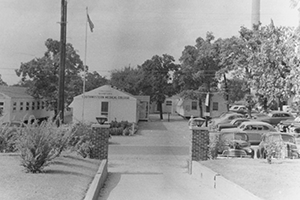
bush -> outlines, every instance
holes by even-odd
[[[16,127],[9,127],[8,125],[4,125],[0,127],[0,152],[2,153],[14,152],[17,150],[16,146],[17,132]]]
[[[51,160],[60,155],[61,152],[65,149],[68,142],[72,135],[72,131],[70,127],[62,126],[58,126],[58,120],[53,121],[50,119],[46,121],[43,121],[40,125],[36,119],[32,123],[25,125],[25,127],[18,129],[18,138],[16,142],[17,149],[20,151],[21,161],[21,165],[26,168],[27,172],[38,173],[42,171],[45,166],[49,165]]]
[[[271,164],[272,160],[272,158],[282,158],[284,156],[283,151],[285,147],[284,143],[280,141],[271,141],[273,142],[269,142],[266,146],[266,149],[265,150],[268,163]]]
[[[110,131],[110,135],[125,135],[123,136],[133,135],[137,130],[138,127],[135,123],[134,126],[134,130],[132,130],[133,123],[131,123],[127,121],[122,121],[120,122],[114,121],[111,122]]]
[[[219,153],[222,149],[222,146],[224,146],[224,142],[220,141],[219,134],[216,134],[216,135],[210,138],[209,148],[208,153],[208,158],[212,159],[216,159],[218,155],[218,151]]]
[[[96,134],[92,129],[91,125],[89,124],[81,123],[81,122],[77,124],[72,128],[75,130],[71,140],[70,139],[69,144],[72,148],[72,150],[77,151],[78,154],[85,158],[87,157],[91,158],[91,155],[93,155],[94,148],[95,146],[92,141],[92,138],[95,137],[95,133]]]

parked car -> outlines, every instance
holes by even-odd
[[[239,113],[243,114],[247,113],[248,109],[247,110],[246,106],[242,105],[234,105],[230,107],[229,110],[230,111]]]
[[[259,144],[257,152],[257,157],[260,158],[265,158],[267,157],[266,150],[268,144],[270,144],[270,142],[282,142],[284,145],[287,152],[286,157],[295,158],[299,158],[299,148],[298,150],[295,136],[290,134],[277,132],[271,132],[263,135],[262,138],[261,142]]]
[[[234,128],[238,127],[241,123],[246,121],[250,121],[252,119],[244,118],[237,118],[232,120],[228,123],[220,124],[216,127],[218,127],[218,131],[221,131],[223,129],[230,128]]]
[[[256,113],[252,113],[251,116],[253,119],[261,118],[264,117],[268,117],[268,114],[266,113],[254,112]]]
[[[270,111],[272,112],[268,113],[268,116],[258,117],[256,119],[261,121],[266,122],[274,126],[277,126],[278,123],[280,123],[280,121],[285,120],[293,120],[295,119],[293,115],[291,113],[282,111]]]
[[[18,121],[14,121],[12,122],[5,122],[1,124],[1,126],[16,127],[24,127],[25,126],[24,123]]]
[[[280,123],[278,125],[279,130],[282,132],[289,132],[290,129],[294,129],[300,127],[300,117],[296,117],[295,119],[289,119],[280,121]]]
[[[218,153],[220,156],[231,157],[249,157],[253,158],[254,156],[254,151],[251,147],[251,144],[250,144],[248,135],[244,133],[234,132],[224,132],[219,135],[219,143],[220,145],[218,149]]]
[[[233,132],[246,133],[249,137],[249,142],[252,144],[259,144],[261,140],[262,135],[267,132],[276,132],[277,130],[271,125],[265,122],[258,121],[254,121],[246,121],[241,123],[238,127],[234,128],[222,129],[221,132]]]
[[[215,130],[216,130],[218,125],[221,124],[228,123],[232,120],[238,118],[244,118],[244,115],[243,114],[235,113],[228,113],[224,115],[223,116],[218,118],[214,118],[210,120],[208,125],[210,129]]]

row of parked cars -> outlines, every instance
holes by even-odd
[[[202,127],[207,125],[210,131],[217,135],[222,145],[218,153],[223,156],[238,157],[255,157],[255,153],[258,158],[266,158],[266,147],[271,141],[284,143],[288,151],[285,157],[300,158],[300,147],[297,147],[300,134],[295,131],[295,118],[291,113],[282,111],[272,111],[268,114],[255,112],[250,115],[253,117],[245,117],[245,115],[234,111],[230,111],[216,118],[212,118],[206,125],[203,120]],[[294,127],[294,132],[288,131],[288,128],[284,129],[282,127],[291,127],[292,124]],[[257,150],[253,150],[255,145]],[[300,121],[299,124],[299,131],[300,129]]]

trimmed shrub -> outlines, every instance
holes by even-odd
[[[33,123],[27,124],[22,128],[18,129],[18,138],[16,142],[17,149],[19,150],[21,159],[21,165],[25,167],[27,172],[38,173],[42,171],[44,167],[50,164],[50,161],[59,156],[62,151],[67,147],[67,144],[71,137],[72,133],[72,129],[70,127],[59,125],[58,120],[53,121],[50,119],[39,124],[37,120],[33,119]]]

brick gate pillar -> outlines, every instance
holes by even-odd
[[[204,127],[193,127],[192,130],[192,135],[191,154],[191,160],[194,161],[199,161],[206,160],[208,159],[209,147],[209,133],[208,128]]]
[[[92,143],[94,146],[94,147],[91,153],[91,158],[98,159],[103,160],[101,159],[106,159],[108,158],[108,154],[109,136],[109,129],[110,125],[93,124],[92,127],[93,132]]]

